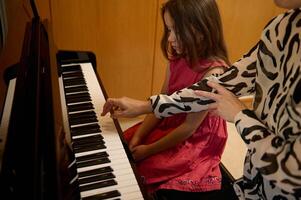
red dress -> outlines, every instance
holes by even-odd
[[[221,175],[219,167],[220,160],[226,143],[227,135],[226,123],[222,118],[208,114],[193,135],[181,143],[171,148],[149,157],[137,163],[138,172],[143,178],[146,188],[151,192],[161,189],[171,189],[183,191],[198,192],[215,190],[221,188]],[[209,68],[219,66],[227,66],[223,61],[218,61],[200,60],[200,69],[196,72],[191,70],[184,59],[179,59],[170,62],[170,79],[168,85],[168,94],[172,93],[178,90],[193,84],[202,78]],[[145,138],[144,143],[147,144],[152,143],[168,134],[174,129],[184,122],[187,114],[182,113],[163,119],[157,127]],[[127,141],[129,141],[141,123],[138,123],[125,131],[124,136]]]

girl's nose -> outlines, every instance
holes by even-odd
[[[172,32],[170,32],[168,37],[168,41],[171,42],[175,42],[176,38],[174,33]]]

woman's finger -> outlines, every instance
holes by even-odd
[[[207,109],[208,111],[215,110],[218,108],[218,104],[216,103],[211,103],[206,106],[208,106]]]
[[[206,98],[211,99],[217,101],[219,99],[219,95],[211,92],[201,91],[202,90],[197,90],[193,92],[195,93],[195,94],[199,96],[206,97]]]
[[[209,86],[214,89],[219,93],[217,94],[224,94],[229,92],[227,89],[218,83],[212,81],[208,81],[207,84]]]

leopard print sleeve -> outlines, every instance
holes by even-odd
[[[254,182],[251,177],[258,177],[258,172],[268,182],[267,185],[271,186],[275,185],[282,190],[299,196],[301,191],[301,154],[300,156],[301,148],[301,103],[295,107],[288,106],[290,117],[289,123],[283,124],[282,123],[283,133],[276,134],[272,131],[268,129],[266,125],[261,122],[254,113],[253,111],[248,110],[244,110],[237,114],[235,118],[235,124],[237,129],[248,148],[248,153],[246,159],[248,162],[245,163],[244,176],[249,178]],[[267,189],[268,193],[272,194],[272,189]],[[301,81],[298,90],[301,91]]]
[[[208,104],[212,103],[212,101],[194,94],[194,90],[198,90],[211,91],[211,88],[207,86],[206,82],[209,80],[217,82],[225,87],[231,91],[238,96],[250,95],[255,91],[255,87],[256,63],[256,59],[257,49],[258,45],[255,45],[250,51],[250,52],[246,54],[238,61],[231,66],[224,74],[220,75],[213,75],[201,81],[196,83],[191,86],[178,91],[170,95],[165,95],[163,94],[152,96],[150,98],[154,114],[159,118],[166,117],[179,113],[200,112],[198,111],[206,110]]]
[[[301,9],[295,9],[280,15],[267,26],[262,33],[258,49],[257,73],[255,82],[256,90],[254,111],[244,110],[237,114],[235,118],[235,124],[239,133],[246,144],[248,148],[244,168],[244,184],[248,186],[244,188],[244,196],[249,199],[268,199],[300,199],[301,195],[301,91]]]

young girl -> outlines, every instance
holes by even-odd
[[[177,199],[183,199],[182,195],[189,199],[193,199],[193,196],[212,199],[216,193],[208,191],[219,190],[221,187],[221,175],[219,166],[222,152],[223,152],[227,136],[226,126],[225,121],[218,117],[209,115],[205,112],[186,114],[177,114],[172,117],[163,119],[158,119],[152,114],[147,115],[143,122],[136,125],[128,129],[124,134],[134,158],[137,162],[137,168],[139,173],[144,179],[146,187],[150,193],[160,190],[159,194],[164,194],[165,198],[176,199],[172,195],[176,194]],[[221,21],[217,5],[214,0],[171,0],[164,4],[161,11],[164,23],[164,34],[161,42],[161,46],[164,54],[170,61],[167,69],[166,78],[162,89],[162,93],[169,94],[188,86],[214,73],[222,73],[228,62],[227,57],[227,53],[222,33]],[[170,190],[167,194],[164,190]]]

